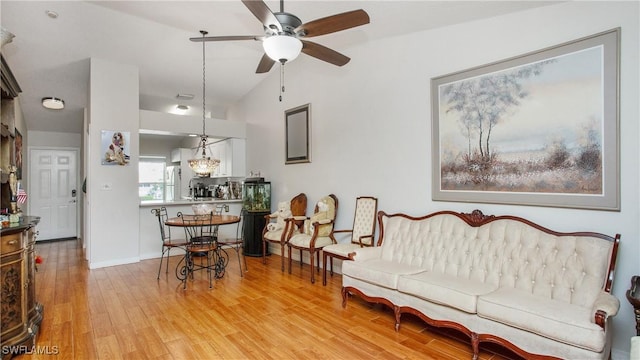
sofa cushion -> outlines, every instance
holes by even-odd
[[[521,290],[510,288],[501,288],[489,294],[479,296],[477,307],[478,316],[496,321],[525,330],[565,343],[597,352],[601,352],[604,348],[606,341],[604,332],[592,319],[594,315],[591,309],[564,302],[530,294]]]
[[[468,313],[476,313],[476,308],[478,296],[490,293],[497,289],[494,285],[466,279],[444,274],[440,274],[429,272],[422,272],[417,274],[402,276],[398,281],[398,290],[433,302],[453,307]]]
[[[415,274],[424,271],[419,267],[377,259],[371,259],[363,261],[347,261],[342,263],[342,270],[343,276],[347,276],[374,284],[392,289],[397,289],[398,279],[401,275]]]

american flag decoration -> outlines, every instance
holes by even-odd
[[[27,193],[23,190],[25,189],[20,188],[17,192],[17,202],[21,204],[23,204],[26,202],[27,198]]]

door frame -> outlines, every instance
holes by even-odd
[[[39,146],[28,146],[28,158],[29,164],[31,164],[32,158],[32,150],[69,151],[74,152],[76,157],[76,171],[75,175],[77,188],[76,191],[77,197],[76,205],[76,238],[80,238],[82,236],[81,232],[82,226],[81,222],[82,218],[79,209],[79,204],[83,202],[84,195],[81,190],[82,183],[80,177],[80,166],[82,165],[80,157],[80,148],[74,147]],[[27,174],[27,194],[32,193],[32,175],[29,170]],[[31,211],[31,198],[27,197],[27,206],[30,213]],[[36,216],[38,214],[32,214]]]

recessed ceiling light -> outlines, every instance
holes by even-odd
[[[182,111],[186,111],[189,110],[189,106],[180,104],[176,106],[177,109]]]
[[[42,106],[48,109],[59,110],[63,109],[65,105],[64,101],[61,99],[53,97],[44,97],[46,98],[42,98]]]
[[[45,11],[45,12],[47,15],[49,17],[53,19],[59,18],[58,17],[58,13],[54,11],[48,10]]]

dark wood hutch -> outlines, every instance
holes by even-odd
[[[35,250],[36,226],[41,218],[33,216],[22,216],[18,222],[3,225],[0,231],[0,358],[6,360],[17,354],[32,351],[43,316],[43,306],[37,301],[35,284],[36,276]],[[15,165],[16,124],[15,119],[18,103],[16,99],[21,90],[4,57],[0,55],[1,59],[1,77],[0,174],[1,209],[10,208],[11,194],[9,183],[9,165]]]

